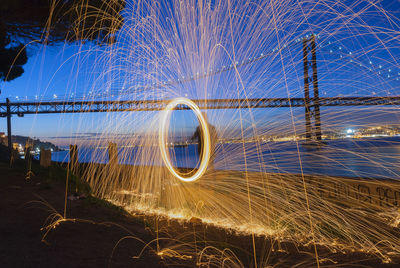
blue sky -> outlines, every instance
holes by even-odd
[[[118,98],[116,94],[120,88],[125,99],[152,98],[186,96],[190,98],[289,97],[302,97],[302,58],[301,43],[296,40],[310,33],[310,28],[319,29],[318,49],[320,88],[320,96],[381,96],[400,95],[400,65],[397,61],[400,55],[398,18],[400,7],[400,1],[384,1],[378,4],[389,11],[388,15],[378,8],[363,9],[368,3],[356,4],[347,1],[341,2],[353,11],[337,6],[336,11],[349,17],[362,9],[362,16],[345,23],[335,15],[327,12],[329,1],[321,1],[327,6],[319,5],[320,12],[308,17],[308,21],[297,27],[283,17],[280,30],[287,34],[277,33],[273,30],[266,32],[260,28],[268,28],[270,22],[263,22],[265,14],[254,15],[254,20],[259,20],[260,30],[250,23],[238,20],[234,35],[236,60],[239,61],[269,53],[275,53],[269,58],[238,69],[240,76],[239,82],[233,70],[204,79],[199,79],[176,88],[148,90],[144,93],[134,88],[151,84],[153,80],[166,82],[205,71],[204,68],[215,69],[232,64],[232,52],[225,53],[218,47],[214,58],[209,54],[215,51],[195,47],[192,54],[187,54],[189,47],[176,49],[177,57],[170,54],[171,48],[180,46],[180,40],[186,45],[193,45],[194,31],[184,28],[177,31],[174,27],[183,21],[184,11],[179,12],[170,7],[162,7],[158,12],[157,28],[146,22],[140,25],[144,30],[133,30],[137,17],[131,14],[137,7],[128,2],[125,25],[119,34],[117,44],[112,47],[100,47],[90,44],[69,44],[43,47],[35,44],[28,46],[29,60],[24,67],[25,73],[14,81],[1,83],[0,102],[4,102],[7,96],[12,102],[28,100],[52,100]],[[13,118],[13,133],[38,137],[73,136],[77,133],[99,132],[113,125],[110,121],[120,118],[149,118],[147,113],[136,113],[135,115],[73,114],[49,115],[27,115],[23,118]],[[198,29],[212,30],[216,21],[224,24],[217,30],[218,39],[209,42],[222,43],[227,50],[233,43],[226,39],[229,35],[225,30],[226,10],[211,10],[221,16],[211,23]],[[151,73],[153,66],[145,62],[152,52],[145,52],[146,47],[139,47],[146,42],[156,43],[148,46],[159,52],[158,73]],[[264,117],[272,118],[291,114],[286,109],[269,111],[256,113],[254,121],[262,122]],[[118,133],[140,133],[148,119],[140,119],[136,125],[118,126]],[[234,111],[227,111],[216,117],[209,117],[213,123],[220,124],[238,113]],[[191,119],[186,120],[183,112],[177,124],[182,128],[192,129]],[[279,39],[288,47],[274,51]],[[6,130],[6,120],[0,120],[0,131]],[[235,89],[242,82],[246,90]],[[242,12],[256,13],[250,7]],[[335,33],[331,31],[341,26],[341,30]],[[141,51],[146,55],[141,59],[138,55]],[[294,13],[290,13],[287,18],[292,18]],[[198,45],[205,41],[198,39]],[[241,10],[232,10],[240,14]],[[193,54],[198,52],[197,59]],[[158,36],[154,39],[153,32]]]

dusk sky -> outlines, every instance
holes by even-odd
[[[142,41],[137,41],[139,30],[134,29],[135,21],[132,15],[135,6],[128,2],[125,16],[126,20],[115,45],[99,47],[93,44],[60,44],[46,47],[33,43],[28,45],[29,61],[24,67],[24,75],[12,81],[0,83],[1,92],[0,102],[4,102],[7,97],[13,102],[49,100],[59,101],[87,99],[91,100],[114,99],[153,99],[183,96],[194,99],[203,97],[214,98],[263,97],[302,97],[303,73],[301,44],[298,39],[312,32],[319,35],[318,64],[321,97],[346,96],[391,96],[400,95],[400,70],[399,21],[400,1],[380,1],[376,8],[367,3],[354,5],[349,1],[343,1],[343,7],[334,6],[333,9],[345,15],[346,26],[333,33],[335,23],[339,25],[338,13],[329,12],[328,1],[322,2],[327,5],[324,11],[309,17],[305,22],[295,17],[294,13],[287,14],[287,25],[280,26],[286,35],[279,34],[280,42],[286,46],[279,54],[275,49],[278,43],[277,35],[271,29],[260,41],[256,38],[265,32],[259,30],[267,25],[260,25],[260,29],[239,28],[235,35],[237,47],[235,56],[238,62],[267,53],[273,53],[271,57],[238,69],[247,93],[241,96],[229,89],[235,84],[234,71],[229,71],[183,87],[164,90],[151,89],[144,93],[137,86],[151,85],[154,77],[159,81],[175,80],[182,73],[195,75],[196,71],[203,72],[202,65],[207,66],[211,69],[219,68],[233,63],[230,58],[222,54],[212,60],[201,58],[212,53],[195,47],[194,51],[201,51],[199,64],[179,53],[176,63],[161,53],[161,58],[166,57],[156,76],[140,77],[150,71],[144,62],[149,59],[147,54],[141,58],[137,44],[151,38],[150,31],[146,30]],[[41,138],[78,136],[82,133],[95,133],[114,127],[112,121],[122,117],[130,122],[137,118],[144,116],[137,125],[118,126],[116,133],[125,134],[140,133],[150,114],[137,112],[133,115],[80,114],[26,115],[22,118],[14,116],[12,122],[14,135],[27,135]],[[176,42],[173,38],[166,40],[175,31],[171,21],[179,21],[182,14],[172,12],[167,4],[159,12],[158,26],[165,29],[165,33],[159,35],[156,47],[163,51]],[[275,118],[288,117],[291,112],[287,109],[266,109],[254,113],[256,122],[265,121],[262,117]],[[367,115],[375,114],[375,121],[379,122],[379,118],[385,118],[386,122],[398,123],[394,110],[378,110],[362,111]],[[350,124],[339,118],[347,116],[333,115],[335,122],[331,126],[344,127],[351,126],[353,111],[346,111]],[[217,125],[235,115],[235,111],[226,111],[218,116],[209,116],[211,122]],[[195,126],[192,118],[185,121],[185,112],[178,120],[181,127],[190,129]],[[228,35],[226,30],[220,30],[218,43]],[[180,31],[177,40],[193,38]],[[0,123],[0,131],[6,131],[6,122],[5,117]],[[333,113],[333,109],[322,113],[327,121]],[[198,87],[203,85],[210,89],[206,93]],[[293,111],[301,117],[303,110]],[[357,12],[356,18],[348,19]],[[382,112],[382,117],[377,116],[377,112]],[[297,26],[290,19],[300,23]],[[386,14],[380,7],[390,12]],[[283,79],[283,69],[287,75]],[[257,36],[249,37],[250,32]],[[345,4],[351,11],[346,11]],[[324,19],[320,17],[326,12]],[[327,18],[331,18],[331,26]],[[371,119],[365,121],[370,123]]]

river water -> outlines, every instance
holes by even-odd
[[[254,143],[236,144],[217,144],[214,163],[216,169],[235,170],[260,172],[283,173],[318,175],[325,175],[369,178],[392,179],[400,178],[400,137],[385,137],[383,138],[371,138],[362,140],[348,139],[326,141],[325,145],[318,147],[307,146],[301,143],[291,142],[266,142],[258,145]],[[192,168],[198,166],[197,145],[192,144],[184,147],[176,147],[170,148],[171,159],[175,167]],[[158,157],[149,158],[139,157],[139,147],[120,147],[118,151],[118,159],[120,164],[141,165],[151,165],[162,166],[164,162]],[[81,147],[78,151],[79,162],[85,162],[108,163],[108,148],[91,148]],[[69,161],[68,151],[52,152],[52,160],[58,162],[65,162]],[[156,145],[148,150],[160,150]]]

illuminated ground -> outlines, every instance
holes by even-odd
[[[187,267],[195,266],[194,246],[200,247],[211,246],[216,248],[205,252],[202,262],[209,260],[210,256],[219,254],[216,249],[230,248],[240,260],[244,267],[253,267],[253,258],[251,240],[250,236],[236,236],[233,232],[204,225],[194,218],[191,223],[180,223],[163,219],[157,221],[151,217],[130,217],[117,210],[86,199],[68,201],[67,217],[89,220],[96,222],[112,222],[124,227],[126,231],[113,225],[102,225],[80,222],[63,222],[46,237],[47,244],[41,241],[44,232],[40,230],[46,219],[51,213],[45,205],[30,202],[39,199],[38,195],[48,201],[57,211],[62,212],[64,205],[64,183],[46,182],[36,177],[26,182],[24,172],[9,169],[6,164],[0,164],[0,185],[0,235],[1,239],[0,248],[1,267],[75,267],[79,266],[92,267],[107,267],[114,247],[121,238],[131,235],[136,239],[126,239],[117,246],[109,267],[157,267],[183,265]],[[297,264],[301,267],[316,267],[312,246],[297,246],[290,243],[277,243],[269,238],[256,237],[258,259],[260,263],[277,267],[290,267]],[[396,264],[384,264],[370,256],[358,253],[332,253],[323,248],[318,248],[322,265],[347,266],[358,267],[362,265],[373,267],[396,267]],[[144,244],[136,240],[137,238],[149,242],[156,238],[155,228],[156,224],[159,230],[160,246],[159,250],[164,256],[164,260],[156,255],[157,243],[151,243],[139,259],[132,258],[144,248]],[[174,256],[168,249],[175,249],[184,255]],[[183,246],[182,241],[192,241],[188,247]],[[219,267],[219,262],[215,260],[215,267]],[[193,244],[195,234],[198,242]],[[176,243],[173,239],[179,239],[181,243]]]

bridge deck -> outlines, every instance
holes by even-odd
[[[312,98],[308,100],[304,98],[265,98],[243,99],[221,99],[193,100],[201,109],[227,109],[250,108],[266,108],[303,107],[308,103],[310,107],[315,105],[324,106],[365,106],[388,105],[400,105],[400,97],[338,97],[320,98],[316,100]],[[28,114],[74,113],[103,112],[117,112],[140,111],[154,111],[164,109],[170,100],[147,100],[139,101],[135,100],[133,101],[85,101],[31,102],[17,102],[9,103],[10,113],[19,115]],[[0,103],[0,116],[3,117],[7,116],[7,103]],[[184,105],[179,105],[176,109],[181,111],[189,108]]]

